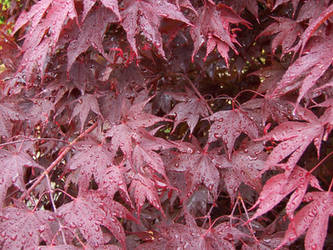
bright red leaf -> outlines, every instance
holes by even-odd
[[[156,47],[160,55],[162,55],[165,59],[165,53],[163,47],[162,37],[159,31],[160,22],[162,18],[166,18],[178,21],[185,23],[189,25],[190,23],[178,9],[175,5],[169,3],[165,0],[156,1],[150,0],[125,0],[124,3],[124,9],[121,13],[122,23],[121,23],[127,34],[127,39],[132,48],[136,55],[138,55],[138,52],[136,42],[136,35],[141,34],[150,42]]]
[[[199,14],[194,21],[194,25],[191,29],[191,36],[194,42],[194,49],[192,55],[192,61],[202,45],[207,41],[207,45],[206,58],[216,47],[221,56],[225,59],[227,66],[228,62],[229,56],[228,57],[229,48],[233,49],[237,55],[236,48],[234,44],[238,44],[235,33],[230,29],[230,24],[242,24],[249,25],[249,23],[237,15],[233,10],[233,9],[224,4],[214,5],[208,2],[198,11]]]
[[[257,126],[253,120],[240,110],[236,109],[234,110],[224,111],[220,111],[215,113],[206,119],[214,121],[209,130],[209,135],[208,142],[210,143],[219,139],[221,139],[225,144],[228,157],[230,160],[235,141],[241,133],[246,133],[250,138],[254,138],[258,137],[259,132]]]
[[[55,233],[51,227],[50,222],[55,220],[53,213],[49,211],[43,210],[34,211],[22,208],[12,207],[6,207],[3,211],[0,222],[0,239],[1,245],[3,249],[21,249],[38,248],[39,244],[43,241],[50,244]]]

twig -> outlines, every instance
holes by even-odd
[[[31,192],[43,179],[43,178],[51,172],[63,158],[70,150],[74,144],[75,144],[81,139],[92,131],[97,127],[98,121],[96,121],[96,122],[82,133],[76,138],[67,146],[64,149],[60,154],[51,164],[38,178],[30,188],[21,196],[20,200],[23,201]]]
[[[65,143],[69,144],[70,143],[66,141],[61,139],[53,138],[26,138],[26,139],[9,142],[3,143],[0,144],[0,148],[5,146],[19,143],[23,143],[29,141],[39,141],[43,140],[56,141]]]

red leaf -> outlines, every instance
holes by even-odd
[[[222,176],[231,200],[234,201],[236,197],[239,186],[243,183],[248,185],[254,189],[259,192],[261,188],[261,172],[265,165],[266,154],[263,152],[264,146],[260,143],[256,143],[245,141],[245,143],[243,142],[240,150],[234,152],[230,161],[225,158],[222,162],[221,166],[222,170]]]
[[[311,21],[309,26],[306,29],[302,35],[299,42],[295,48],[294,49],[296,52],[300,47],[300,54],[302,54],[306,44],[307,44],[307,42],[310,38],[321,25],[333,15],[333,4],[332,4],[322,12],[319,17],[318,17],[314,20]]]
[[[102,4],[107,8],[111,10],[116,16],[119,20],[121,19],[120,16],[118,5],[118,0],[101,0]],[[83,13],[82,20],[86,20],[85,19],[88,13],[95,4],[96,2],[96,0],[85,0],[83,1],[84,7]]]
[[[216,45],[218,50],[228,66],[228,54],[229,48],[232,48],[237,55],[237,51],[234,43],[239,44],[235,38],[235,34],[230,30],[230,24],[237,24],[241,23],[249,26],[249,23],[240,17],[229,7],[225,5],[221,4],[217,5],[218,6],[208,3],[203,7],[198,10],[199,16],[195,19],[193,28],[191,26],[191,36],[194,42],[194,49],[192,55],[192,61],[202,45],[207,39],[207,46],[206,59],[210,52],[212,52]]]
[[[28,22],[31,22],[31,26],[29,30],[26,34],[24,43],[22,49],[25,52],[18,71],[24,71],[25,73],[27,82],[28,83],[36,63],[43,77],[47,61],[47,58],[49,51],[54,49],[56,44],[57,43],[63,26],[68,18],[73,19],[77,17],[74,2],[73,0],[58,0],[52,1],[46,0],[48,1],[40,1],[35,5],[31,9],[29,12],[23,12],[20,16],[14,28],[14,33]]]
[[[14,185],[21,190],[25,190],[25,185],[23,177],[24,177],[24,166],[30,167],[34,167],[41,168],[27,153],[21,151],[19,152],[11,152],[1,149],[0,150],[0,166],[1,170],[0,183],[0,207],[3,207],[3,202],[4,202],[7,191],[10,186]]]
[[[163,209],[161,205],[159,196],[155,187],[155,183],[149,178],[139,173],[135,175],[129,188],[130,195],[134,198],[138,210],[138,214],[140,217],[140,213],[141,209],[145,203],[146,198],[156,209],[157,209],[161,211],[161,212],[165,217]]]
[[[276,34],[276,35],[272,41],[272,51],[274,54],[276,50],[279,45],[283,46],[282,47],[282,53],[281,57],[283,57],[289,50],[294,44],[297,38],[301,33],[303,30],[301,25],[299,24],[294,20],[288,18],[280,17],[273,17],[276,22],[275,22],[270,25],[257,36],[257,38],[261,37],[262,36],[267,36]]]
[[[255,213],[250,220],[251,221],[271,210],[275,206],[290,193],[294,191],[289,200],[287,204],[286,209],[287,214],[291,219],[294,217],[293,214],[302,201],[306,191],[309,184],[317,189],[322,190],[319,184],[317,179],[310,173],[300,167],[296,166],[290,176],[287,178],[285,174],[279,174],[269,179],[264,186],[256,203],[252,207],[251,209],[259,205],[259,207]]]
[[[299,103],[304,96],[312,86],[314,86],[317,81],[325,72],[332,63],[333,47],[333,40],[332,35],[312,42],[309,47],[310,47],[308,53],[301,57],[296,60],[288,69],[278,84],[273,93],[269,98],[276,97],[283,95],[295,89],[300,88],[297,103]]]
[[[186,176],[187,190],[187,196],[189,196],[197,189],[200,184],[204,184],[213,195],[215,198],[217,195],[217,191],[220,180],[219,172],[216,168],[222,165],[222,159],[217,155],[215,151],[209,152],[207,145],[203,150],[200,146],[196,138],[192,136],[192,140],[193,144],[188,146],[193,149],[185,153],[179,153],[179,161],[177,162],[177,166],[172,170],[179,171],[185,171]]]
[[[125,246],[125,235],[124,230],[120,222],[116,218],[116,216],[122,218],[129,217],[129,213],[125,207],[110,199],[102,199],[97,191],[91,191],[83,193],[73,201],[63,205],[58,210],[58,217],[62,218],[65,225],[72,229],[70,230],[78,229],[92,247],[97,247],[106,243],[107,241],[103,236],[101,225],[106,226],[117,239],[121,243],[124,248]]]
[[[53,237],[53,233],[51,228],[50,221],[56,220],[55,219],[52,212],[44,210],[34,211],[13,207],[8,207],[3,210],[1,218],[0,227],[0,239],[1,245],[3,249],[26,249],[33,248],[37,249],[41,241],[45,240],[44,241],[49,244],[51,243]]]
[[[198,122],[200,117],[206,117],[210,114],[207,107],[207,103],[204,102],[188,89],[186,87],[186,93],[167,93],[171,96],[176,100],[181,102],[175,105],[175,107],[170,111],[169,115],[174,115],[175,119],[173,131],[175,130],[179,123],[184,122],[188,124],[191,134]]]
[[[73,118],[78,115],[79,115],[81,126],[81,131],[83,131],[84,125],[90,111],[94,112],[96,114],[102,116],[100,112],[99,105],[97,100],[96,95],[89,94],[85,94],[78,99],[78,102],[74,108],[72,115],[72,119]]]
[[[318,119],[314,120],[313,121],[311,117],[311,122],[299,122],[289,121],[282,123],[276,127],[270,132],[266,135],[256,140],[270,140],[281,141],[273,150],[268,157],[267,162],[267,168],[273,167],[281,161],[287,157],[290,156],[287,162],[280,165],[286,170],[286,174],[289,175],[296,164],[310,143],[314,140],[314,143],[317,149],[317,153],[319,157],[319,155],[322,138],[324,133],[324,129],[322,125]]]
[[[127,34],[127,39],[132,48],[136,55],[138,54],[135,36],[140,32],[150,42],[156,47],[160,55],[162,55],[165,59],[165,55],[162,44],[162,38],[159,29],[160,24],[162,17],[166,18],[171,19],[185,23],[190,24],[188,20],[184,16],[178,9],[175,5],[169,3],[165,0],[156,1],[152,0],[139,1],[133,0],[124,1],[124,9],[121,13],[122,19],[122,25],[125,30]]]
[[[220,138],[226,144],[228,158],[231,159],[231,154],[236,140],[239,135],[244,132],[251,138],[255,138],[258,137],[258,130],[257,126],[254,121],[241,111],[237,109],[236,110],[224,111],[220,111],[215,113],[206,119],[214,121],[209,130],[209,134],[208,143],[215,141]]]
[[[67,71],[69,71],[76,59],[80,54],[84,52],[91,46],[95,47],[98,51],[100,53],[104,55],[104,49],[102,44],[103,36],[108,25],[111,23],[117,22],[116,16],[111,13],[107,8],[100,7],[94,11],[89,13],[82,26],[81,31],[77,39],[78,40],[72,40],[68,48],[67,53],[68,58],[67,67]]]
[[[16,121],[23,120],[23,116],[19,111],[18,107],[13,103],[9,102],[5,102],[1,101],[0,106],[0,134],[3,136],[7,137],[11,137],[12,135],[13,122],[11,121]]]
[[[323,249],[324,243],[326,237],[328,225],[328,220],[330,215],[333,215],[333,192],[311,192],[304,197],[305,201],[313,201],[301,209],[295,216],[294,220],[290,222],[289,226],[285,234],[284,240],[282,242],[279,247],[293,242],[303,234],[307,231],[305,239],[305,249]]]

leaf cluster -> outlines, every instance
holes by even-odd
[[[237,0],[36,0],[2,1],[7,7],[1,15],[6,19],[0,27],[0,249],[266,249],[284,249],[293,244],[310,249],[328,249],[333,246],[326,233],[333,234],[329,216],[333,215],[332,170],[329,159],[333,153],[333,77],[332,70],[333,46],[333,2],[328,0]]]

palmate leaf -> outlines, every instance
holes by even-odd
[[[72,114],[72,118],[73,118],[78,115],[79,115],[81,126],[81,131],[83,131],[84,126],[89,113],[91,111],[98,115],[102,116],[100,111],[98,102],[96,96],[97,95],[90,94],[86,94],[78,98],[78,102],[75,106]]]
[[[155,236],[155,233],[152,241],[140,245],[137,249],[201,249],[226,249],[235,250],[234,243],[249,237],[246,234],[240,231],[236,228],[232,226],[227,222],[224,222],[215,227],[207,229],[197,226],[197,225],[194,219],[191,215],[187,214],[186,216],[186,225],[178,223],[167,224],[165,221],[156,226],[158,231]]]
[[[0,221],[0,244],[3,249],[28,249],[33,248],[37,249],[40,243],[44,241],[49,244],[51,243],[54,233],[52,231],[50,222],[55,220],[54,214],[50,211],[42,210],[34,211],[22,208],[12,207],[6,207],[3,211]]]
[[[133,219],[127,209],[117,202],[107,198],[102,198],[103,196],[97,191],[87,191],[89,192],[82,193],[73,201],[63,205],[57,210],[57,216],[62,219],[64,224],[73,230],[79,230],[86,239],[90,246],[97,247],[106,243],[107,241],[103,236],[101,225],[107,228],[117,239],[124,248],[125,246],[125,235],[123,227],[116,217]]]
[[[169,115],[175,116],[174,120],[175,119],[173,131],[175,130],[179,123],[184,122],[188,124],[191,134],[198,122],[200,117],[206,117],[209,115],[209,111],[207,107],[207,103],[198,98],[193,92],[186,88],[186,93],[167,93],[171,96],[176,100],[181,102],[176,104],[174,108],[170,111]]]
[[[332,35],[328,35],[330,36],[314,39],[311,41],[308,47],[307,53],[296,60],[288,69],[282,78],[273,92],[266,98],[275,98],[285,94],[289,92],[299,88],[299,95],[297,99],[298,104],[311,87],[313,87],[317,81],[326,71],[332,63],[333,47],[333,39]]]
[[[266,162],[267,168],[266,166],[266,170],[275,166],[280,162],[289,156],[288,161],[285,163],[279,165],[286,170],[286,175],[289,175],[308,146],[313,140],[316,147],[318,156],[319,156],[321,144],[324,133],[324,128],[321,122],[315,117],[309,115],[304,118],[309,118],[309,122],[302,122],[290,121],[284,122],[279,125],[266,135],[256,140],[271,140],[280,141],[280,143],[275,147],[268,157]]]
[[[188,146],[191,150],[184,152],[179,153],[177,165],[172,170],[180,172],[185,172],[186,182],[187,187],[186,190],[186,195],[189,196],[197,189],[200,184],[203,184],[212,194],[215,198],[217,195],[217,191],[220,180],[220,175],[217,167],[223,166],[222,161],[223,159],[217,154],[216,150],[208,151],[208,145],[203,149],[199,144],[196,138],[192,135],[192,144],[188,144]]]
[[[288,18],[280,17],[273,17],[275,21],[275,22],[270,25],[257,36],[257,38],[261,37],[262,36],[267,36],[276,34],[272,41],[272,51],[274,54],[279,45],[283,46],[282,47],[282,56],[288,52],[289,50],[294,44],[296,40],[299,36],[303,30],[301,25],[299,24],[294,20]]]
[[[210,128],[209,131],[208,144],[221,138],[224,143],[225,143],[227,151],[227,155],[230,160],[232,152],[236,140],[238,136],[242,133],[246,133],[250,138],[254,138],[258,137],[259,130],[257,126],[253,120],[240,110],[236,109],[234,110],[224,111],[220,111],[215,113],[207,118],[208,119],[214,122]]]
[[[140,33],[150,42],[156,47],[160,55],[165,58],[165,53],[163,47],[162,41],[162,37],[159,31],[160,21],[161,23],[162,18],[166,18],[182,22],[190,25],[190,23],[175,5],[170,3],[165,0],[153,1],[155,0],[144,0],[140,1],[132,0],[124,0],[124,10],[121,12],[122,22],[121,24],[125,30],[127,34],[127,39],[132,48],[136,55],[138,55],[136,40],[136,35]]]
[[[67,71],[69,72],[72,66],[76,59],[80,54],[84,52],[91,46],[97,49],[99,53],[105,55],[102,43],[104,34],[109,23],[114,23],[118,21],[117,17],[110,11],[106,8],[100,7],[95,10],[90,12],[81,27],[81,30],[76,40],[72,40],[67,50],[68,61],[67,66]]]
[[[119,190],[124,197],[126,201],[130,201],[122,169],[122,165],[118,166],[113,163],[114,155],[103,144],[99,145],[95,142],[91,141],[86,141],[79,149],[69,161],[66,167],[68,170],[73,171],[69,176],[69,180],[70,180],[79,185],[80,192],[84,192],[88,190],[89,184],[93,177],[100,190],[106,193],[107,197],[113,198],[114,194]]]
[[[43,77],[49,53],[54,50],[57,43],[63,26],[68,18],[73,19],[77,17],[75,6],[73,0],[57,0],[51,1],[48,0],[44,1],[40,1],[31,8],[29,12],[22,12],[15,25],[13,34],[30,21],[30,28],[26,34],[22,49],[24,53],[18,72],[24,72],[28,85],[32,83],[29,82],[33,70],[37,64]]]
[[[324,243],[327,233],[329,217],[333,215],[333,192],[323,192],[312,192],[305,195],[304,200],[308,202],[311,201],[311,203],[302,208],[295,216],[293,221],[291,221],[287,230],[284,238],[279,247],[280,247],[286,244],[290,244],[298,238],[307,231],[305,238],[305,249],[323,249]]]
[[[230,30],[230,24],[238,24],[251,25],[235,13],[233,9],[223,4],[216,5],[209,2],[204,5],[205,6],[200,8],[198,12],[199,14],[194,21],[194,26],[191,27],[191,36],[194,42],[194,47],[192,55],[192,61],[202,45],[207,41],[207,45],[206,58],[214,49],[216,47],[221,56],[225,59],[227,65],[228,65],[228,57],[229,48],[233,49],[237,55],[238,53],[234,44],[234,43],[239,44],[235,38],[235,34]]]
[[[265,159],[268,157],[264,151],[264,146],[260,143],[256,143],[245,140],[242,143],[239,150],[235,151],[232,155],[231,160],[226,159],[223,155],[223,160],[221,160],[221,174],[226,187],[228,193],[232,202],[235,200],[239,186],[243,183],[251,187],[259,192],[261,188],[261,177],[262,171],[265,166]]]
[[[284,174],[279,174],[274,176],[267,181],[262,190],[256,203],[251,207],[253,208],[259,205],[259,207],[255,213],[250,220],[251,221],[269,211],[279,203],[283,199],[292,192],[293,192],[287,204],[286,209],[287,214],[291,220],[294,216],[293,214],[300,204],[306,192],[307,188],[309,184],[317,189],[322,190],[316,177],[315,177],[309,172],[300,167],[296,166],[290,176],[288,177]]]
[[[111,10],[116,16],[119,20],[121,19],[120,16],[118,5],[118,0],[101,0],[102,4],[107,8]],[[86,20],[85,19],[88,13],[92,8],[95,5],[96,1],[97,0],[85,0],[83,1],[84,7],[83,13],[82,20]]]
[[[24,175],[24,167],[30,167],[43,168],[38,164],[26,153],[21,151],[19,152],[11,152],[6,150],[0,149],[0,167],[1,171],[0,182],[0,207],[2,208],[8,188],[13,185],[14,185],[21,190],[25,190]]]

